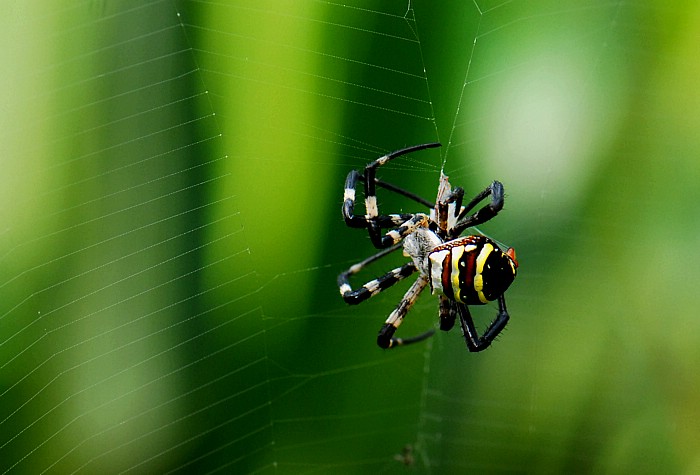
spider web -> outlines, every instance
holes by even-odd
[[[67,5],[21,2],[10,7],[3,63],[12,66],[4,87],[2,207],[0,223],[0,473],[211,473],[365,473],[562,472],[634,468],[644,455],[649,472],[693,466],[692,430],[671,431],[663,414],[626,395],[645,390],[653,370],[622,372],[640,362],[582,334],[621,331],[614,291],[600,275],[615,277],[616,261],[607,254],[587,265],[589,256],[629,227],[596,219],[604,176],[616,176],[612,153],[631,154],[633,149],[615,145],[627,121],[649,116],[633,109],[632,79],[657,52],[644,35],[664,38],[682,8],[621,2],[479,1],[435,5],[424,2],[223,2],[159,0],[147,3],[87,1]],[[339,215],[344,175],[390,150],[441,140],[443,148],[403,156],[381,169],[381,178],[434,200],[441,170],[470,195],[497,178],[506,185],[506,210],[481,230],[517,249],[522,267],[507,299],[512,319],[505,333],[485,354],[469,355],[457,329],[398,351],[379,351],[375,333],[410,283],[405,281],[356,308],[343,305],[334,280],[340,271],[374,252],[365,233],[345,227]],[[426,291],[402,325],[399,336],[411,336],[436,325],[437,303]],[[417,204],[380,189],[379,206],[385,212],[415,212]],[[649,396],[661,407],[684,414],[682,400],[697,400],[690,391],[668,397]],[[357,285],[403,261],[398,254],[358,275]],[[474,308],[475,319],[484,324],[495,314],[495,307]],[[600,377],[608,361],[624,362]],[[644,144],[644,131],[625,135]],[[635,341],[646,347],[641,330]]]

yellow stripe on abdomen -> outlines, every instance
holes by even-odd
[[[476,259],[476,271],[474,277],[474,288],[480,301],[485,304],[489,302],[483,292],[483,270],[488,257],[494,249],[493,244],[486,242],[480,252]]]

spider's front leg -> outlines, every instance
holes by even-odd
[[[399,243],[376,254],[352,266],[347,270],[338,275],[337,281],[341,295],[347,304],[356,305],[385,290],[407,277],[411,275],[417,270],[415,266],[412,262],[396,268],[378,278],[366,283],[358,289],[353,290],[348,279],[359,272],[371,263],[401,248],[401,244]]]
[[[443,295],[439,295],[439,311],[440,329],[443,331],[448,331],[452,329],[456,321],[457,311],[455,303]]]
[[[410,233],[416,226],[421,225],[422,217],[412,222],[410,221],[419,215],[413,214],[400,214],[380,215],[377,204],[376,189],[378,185],[421,202],[425,201],[415,195],[392,185],[377,180],[375,170],[389,161],[402,155],[428,148],[439,147],[440,143],[429,143],[410,147],[387,154],[368,164],[364,170],[364,175],[353,169],[346,178],[342,211],[346,226],[357,228],[367,228],[369,235],[374,246],[380,249],[389,247],[401,240],[404,236]],[[357,181],[364,181],[365,208],[366,215],[360,216],[354,214],[356,195]],[[383,236],[381,230],[395,227],[397,228]]]
[[[505,327],[509,319],[503,294],[498,298],[499,308],[497,316],[491,323],[482,336],[479,336],[467,306],[463,304],[456,304],[459,312],[461,326],[466,344],[470,352],[478,352],[488,348],[493,341],[501,332]]]
[[[358,304],[387,289],[417,271],[415,265],[411,262],[396,268],[382,276],[365,284],[357,290],[353,290],[349,282],[349,278],[360,271],[369,264],[402,247],[399,243],[372,256],[352,266],[346,271],[340,274],[337,281],[341,295],[347,304]],[[427,277],[421,274],[404,296],[400,304],[391,314],[380,331],[377,342],[379,346],[386,349],[417,342],[429,337],[435,332],[431,330],[415,337],[403,339],[393,337],[394,333],[402,322],[404,317],[427,284]]]
[[[428,283],[428,276],[421,274],[408,290],[399,304],[391,313],[378,334],[377,343],[381,348],[387,349],[399,346],[403,346],[424,340],[433,335],[434,330],[430,330],[417,336],[409,338],[397,338],[393,336],[396,331],[403,321],[404,318],[414,304],[420,294]]]

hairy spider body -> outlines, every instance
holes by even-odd
[[[376,178],[376,169],[393,158],[415,151],[440,146],[437,142],[407,148],[385,155],[367,165],[363,175],[353,169],[346,179],[343,208],[343,216],[347,226],[367,229],[373,245],[382,250],[350,268],[337,277],[341,295],[348,304],[359,304],[416,272],[419,276],[387,319],[378,336],[377,343],[381,348],[391,348],[423,340],[434,334],[432,330],[412,338],[402,339],[393,336],[424,288],[429,285],[433,294],[439,295],[440,330],[448,331],[453,327],[458,315],[467,346],[470,351],[480,351],[488,347],[505,326],[509,318],[503,295],[516,276],[517,261],[512,247],[503,252],[494,241],[483,235],[459,236],[465,230],[490,220],[503,208],[503,185],[497,180],[462,207],[464,190],[460,187],[452,189],[446,175],[442,174],[435,205],[414,194]],[[348,279],[371,263],[402,247],[411,261],[353,290]],[[379,215],[376,197],[376,186],[398,193],[432,209],[429,213]],[[467,305],[482,305],[492,301],[498,301],[499,310],[496,318],[481,336],[477,332],[468,309]],[[357,181],[364,181],[365,203],[365,216],[354,215]],[[469,214],[474,207],[489,196],[491,201],[473,214]],[[384,234],[381,229],[390,229]]]

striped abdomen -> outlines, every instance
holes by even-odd
[[[496,299],[505,292],[516,276],[517,263],[514,250],[510,248],[504,252],[489,238],[479,235],[473,235],[447,242],[436,247],[428,254],[428,272],[433,293],[440,293],[453,300],[470,305],[484,304]]]

